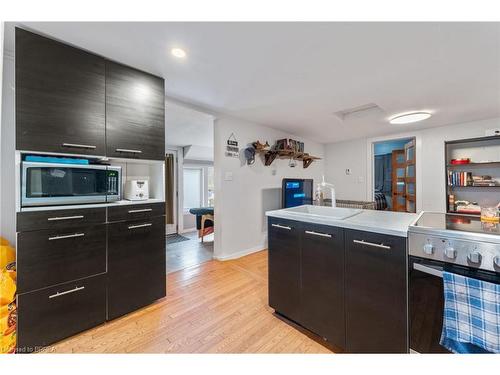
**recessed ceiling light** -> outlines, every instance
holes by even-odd
[[[172,55],[178,58],[182,58],[186,57],[186,53],[183,49],[179,48],[172,48],[171,51]]]
[[[416,122],[420,121],[425,120],[431,117],[431,113],[427,112],[413,112],[411,113],[401,114],[393,117],[388,121],[392,124],[404,124]]]

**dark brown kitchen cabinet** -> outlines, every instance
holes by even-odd
[[[61,229],[53,229],[30,231],[18,233],[17,240],[17,266],[18,270],[17,285],[17,293],[23,293],[106,272],[106,224],[83,227],[69,227]]]
[[[143,307],[166,295],[166,253],[165,230],[165,216],[158,216],[146,220],[142,220],[112,223],[108,225],[108,319],[113,319]]]
[[[345,230],[346,262],[345,268],[346,278],[346,339],[347,351],[351,353],[404,353],[408,351],[407,298],[406,238],[361,231]]]
[[[36,351],[65,338],[105,322],[106,314],[106,291],[105,276],[101,275],[70,282],[28,293],[17,295],[17,307],[19,312],[17,326],[17,352],[23,353]]]
[[[345,348],[344,275],[344,233],[341,228],[303,223],[302,227],[301,256],[301,277],[302,281],[301,298],[301,314],[300,323],[313,332],[326,339],[332,344],[340,348]]]
[[[106,61],[106,134],[107,156],[116,157],[155,160],[163,160],[165,156],[165,113],[164,80],[152,75],[115,62]]]
[[[105,155],[105,62],[104,58],[16,27],[16,45],[15,49],[16,75],[16,149],[21,150],[81,154],[96,155]]]
[[[268,260],[268,276],[269,304],[277,312],[294,321],[299,322],[301,317],[300,298],[300,290],[301,286],[300,273],[300,237],[301,223],[295,221],[273,218],[269,218],[268,223],[268,239],[269,243]]]

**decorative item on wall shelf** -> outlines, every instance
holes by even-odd
[[[239,158],[239,151],[238,142],[234,134],[232,132],[227,141],[225,156],[230,157]]]
[[[258,141],[254,142],[253,145],[255,147],[255,151],[264,155],[264,162],[266,166],[270,166],[277,157],[289,159],[289,167],[296,167],[296,160],[302,160],[303,164],[303,168],[307,168],[315,160],[322,159],[318,157],[310,155],[304,151],[304,142],[297,141],[292,139],[281,139],[276,141],[275,146],[270,147],[267,141],[264,145]]]

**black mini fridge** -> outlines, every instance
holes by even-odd
[[[282,180],[282,207],[285,208],[293,207],[303,205],[311,205],[313,202],[313,179],[302,179],[286,178]]]

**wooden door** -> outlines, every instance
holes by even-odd
[[[415,141],[414,139],[409,142],[405,144],[404,148],[405,158],[405,210],[412,213],[416,212],[416,154]]]
[[[393,150],[392,153],[392,210],[406,212],[406,169],[405,150]]]

